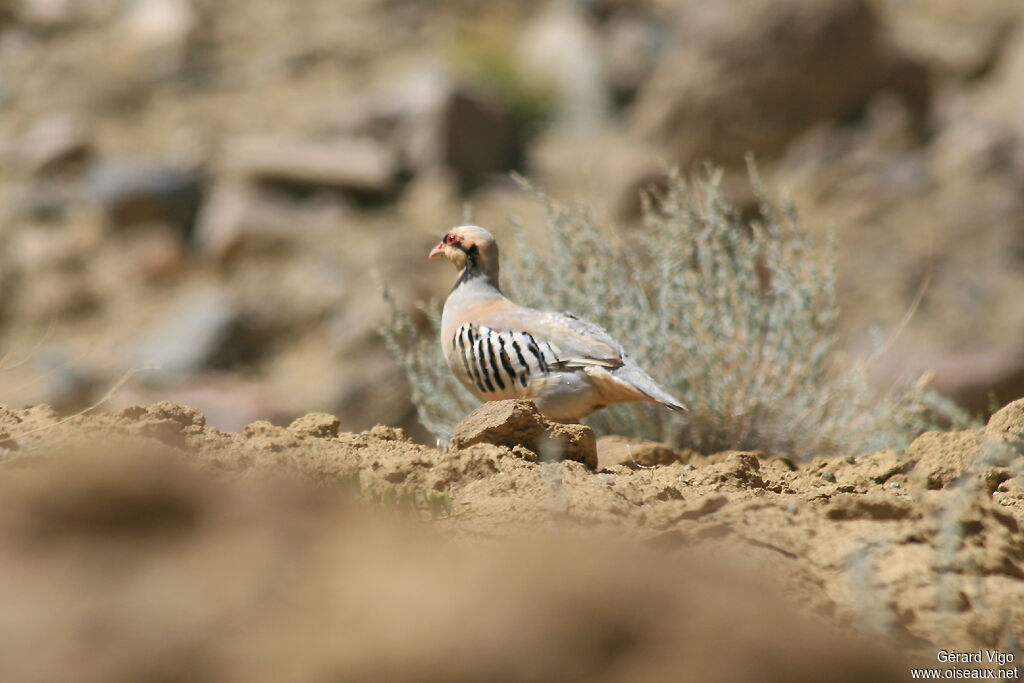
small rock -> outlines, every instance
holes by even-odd
[[[835,475],[831,472],[827,470],[819,473],[819,477],[826,481],[831,483],[835,483],[836,479]]]
[[[592,469],[597,467],[597,444],[591,429],[582,425],[567,425],[548,422],[531,401],[513,400],[486,402],[456,425],[451,443],[454,448],[461,449],[479,443],[488,443],[513,448],[519,444],[538,454],[544,449],[545,441],[552,440],[559,444],[561,451],[561,459],[577,461]]]
[[[324,438],[337,437],[340,421],[338,417],[325,413],[310,413],[296,419],[289,425],[288,429],[297,435]]]
[[[375,141],[367,139],[338,138],[320,141],[253,138],[239,138],[228,143],[224,154],[223,163],[227,172],[243,179],[259,184],[299,189],[325,188],[345,193],[359,200],[378,201],[389,198],[395,189],[398,173],[398,156],[393,150]]]

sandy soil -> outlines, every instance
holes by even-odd
[[[170,403],[62,420],[46,407],[0,411],[0,444],[3,448],[0,573],[0,660],[8,680],[191,680],[555,680],[906,680],[908,661],[933,666],[937,649],[1010,651],[1024,639],[1024,493],[1015,466],[1024,429],[1024,401],[997,412],[984,431],[923,434],[906,452],[826,458],[800,465],[762,453],[676,454],[672,465],[608,465],[626,451],[623,438],[600,439],[601,470],[570,461],[543,464],[528,449],[481,443],[447,451],[415,444],[393,427],[339,435],[337,417],[311,413],[285,428],[257,421],[238,434],[207,427],[199,411]],[[667,459],[662,446],[634,441],[628,450],[638,461]]]

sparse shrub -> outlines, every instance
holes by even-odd
[[[880,395],[867,382],[864,365],[837,352],[834,246],[830,241],[820,249],[801,228],[792,205],[777,213],[766,199],[752,163],[749,174],[758,202],[757,218],[746,222],[721,193],[721,172],[711,168],[691,184],[672,172],[665,190],[644,198],[643,230],[610,234],[600,229],[585,206],[565,206],[528,186],[547,209],[550,243],[538,249],[519,235],[517,249],[505,251],[502,263],[506,295],[526,305],[569,311],[604,325],[651,374],[684,401],[691,409],[680,417],[654,405],[617,406],[594,414],[587,422],[599,432],[644,436],[707,452],[729,449],[762,450],[801,457],[832,452],[855,453],[905,445],[924,429],[969,422],[961,411],[927,387],[926,378]],[[443,439],[477,402],[459,385],[445,365],[438,339],[439,305],[423,306],[430,329],[420,333],[407,315],[396,308],[384,338],[407,372],[422,423]]]

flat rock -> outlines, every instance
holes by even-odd
[[[521,446],[546,459],[554,449],[560,451],[558,459],[571,460],[583,463],[591,469],[596,469],[598,460],[596,439],[591,428],[582,425],[554,423],[546,420],[531,401],[517,400],[487,402],[472,412],[455,427],[452,442],[453,448],[462,449],[480,443],[487,443],[511,448]]]
[[[369,139],[335,138],[324,140],[298,140],[243,137],[230,141],[226,147],[222,161],[226,172],[257,183],[305,188],[327,188],[350,194],[360,199],[373,200],[385,198],[395,187],[399,168],[397,154],[387,146]]]
[[[89,194],[103,208],[114,227],[123,228],[142,223],[158,221],[174,226],[187,236],[191,234],[204,192],[204,177],[199,171],[142,161],[120,159],[102,161],[90,167],[86,180]]]

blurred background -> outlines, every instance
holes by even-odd
[[[754,151],[770,194],[793,198],[809,231],[837,234],[843,345],[853,355],[869,354],[898,330],[870,371],[881,388],[932,368],[937,388],[978,414],[1024,394],[1024,4],[1017,0],[568,0],[419,2],[403,0],[0,0],[0,402],[18,406],[45,402],[66,413],[101,399],[133,367],[160,366],[130,377],[109,402],[112,408],[166,399],[199,407],[213,426],[235,430],[261,417],[282,423],[311,410],[337,413],[347,431],[380,423],[409,428],[420,439],[404,378],[376,334],[389,312],[379,286],[386,283],[402,306],[446,294],[455,272],[425,258],[432,245],[472,207],[473,220],[511,238],[511,217],[543,240],[543,210],[508,178],[508,170],[520,170],[557,198],[588,203],[602,223],[624,231],[640,229],[638,192],[675,164],[688,173],[710,159],[728,168],[726,187],[741,207],[752,202],[742,155]]]

